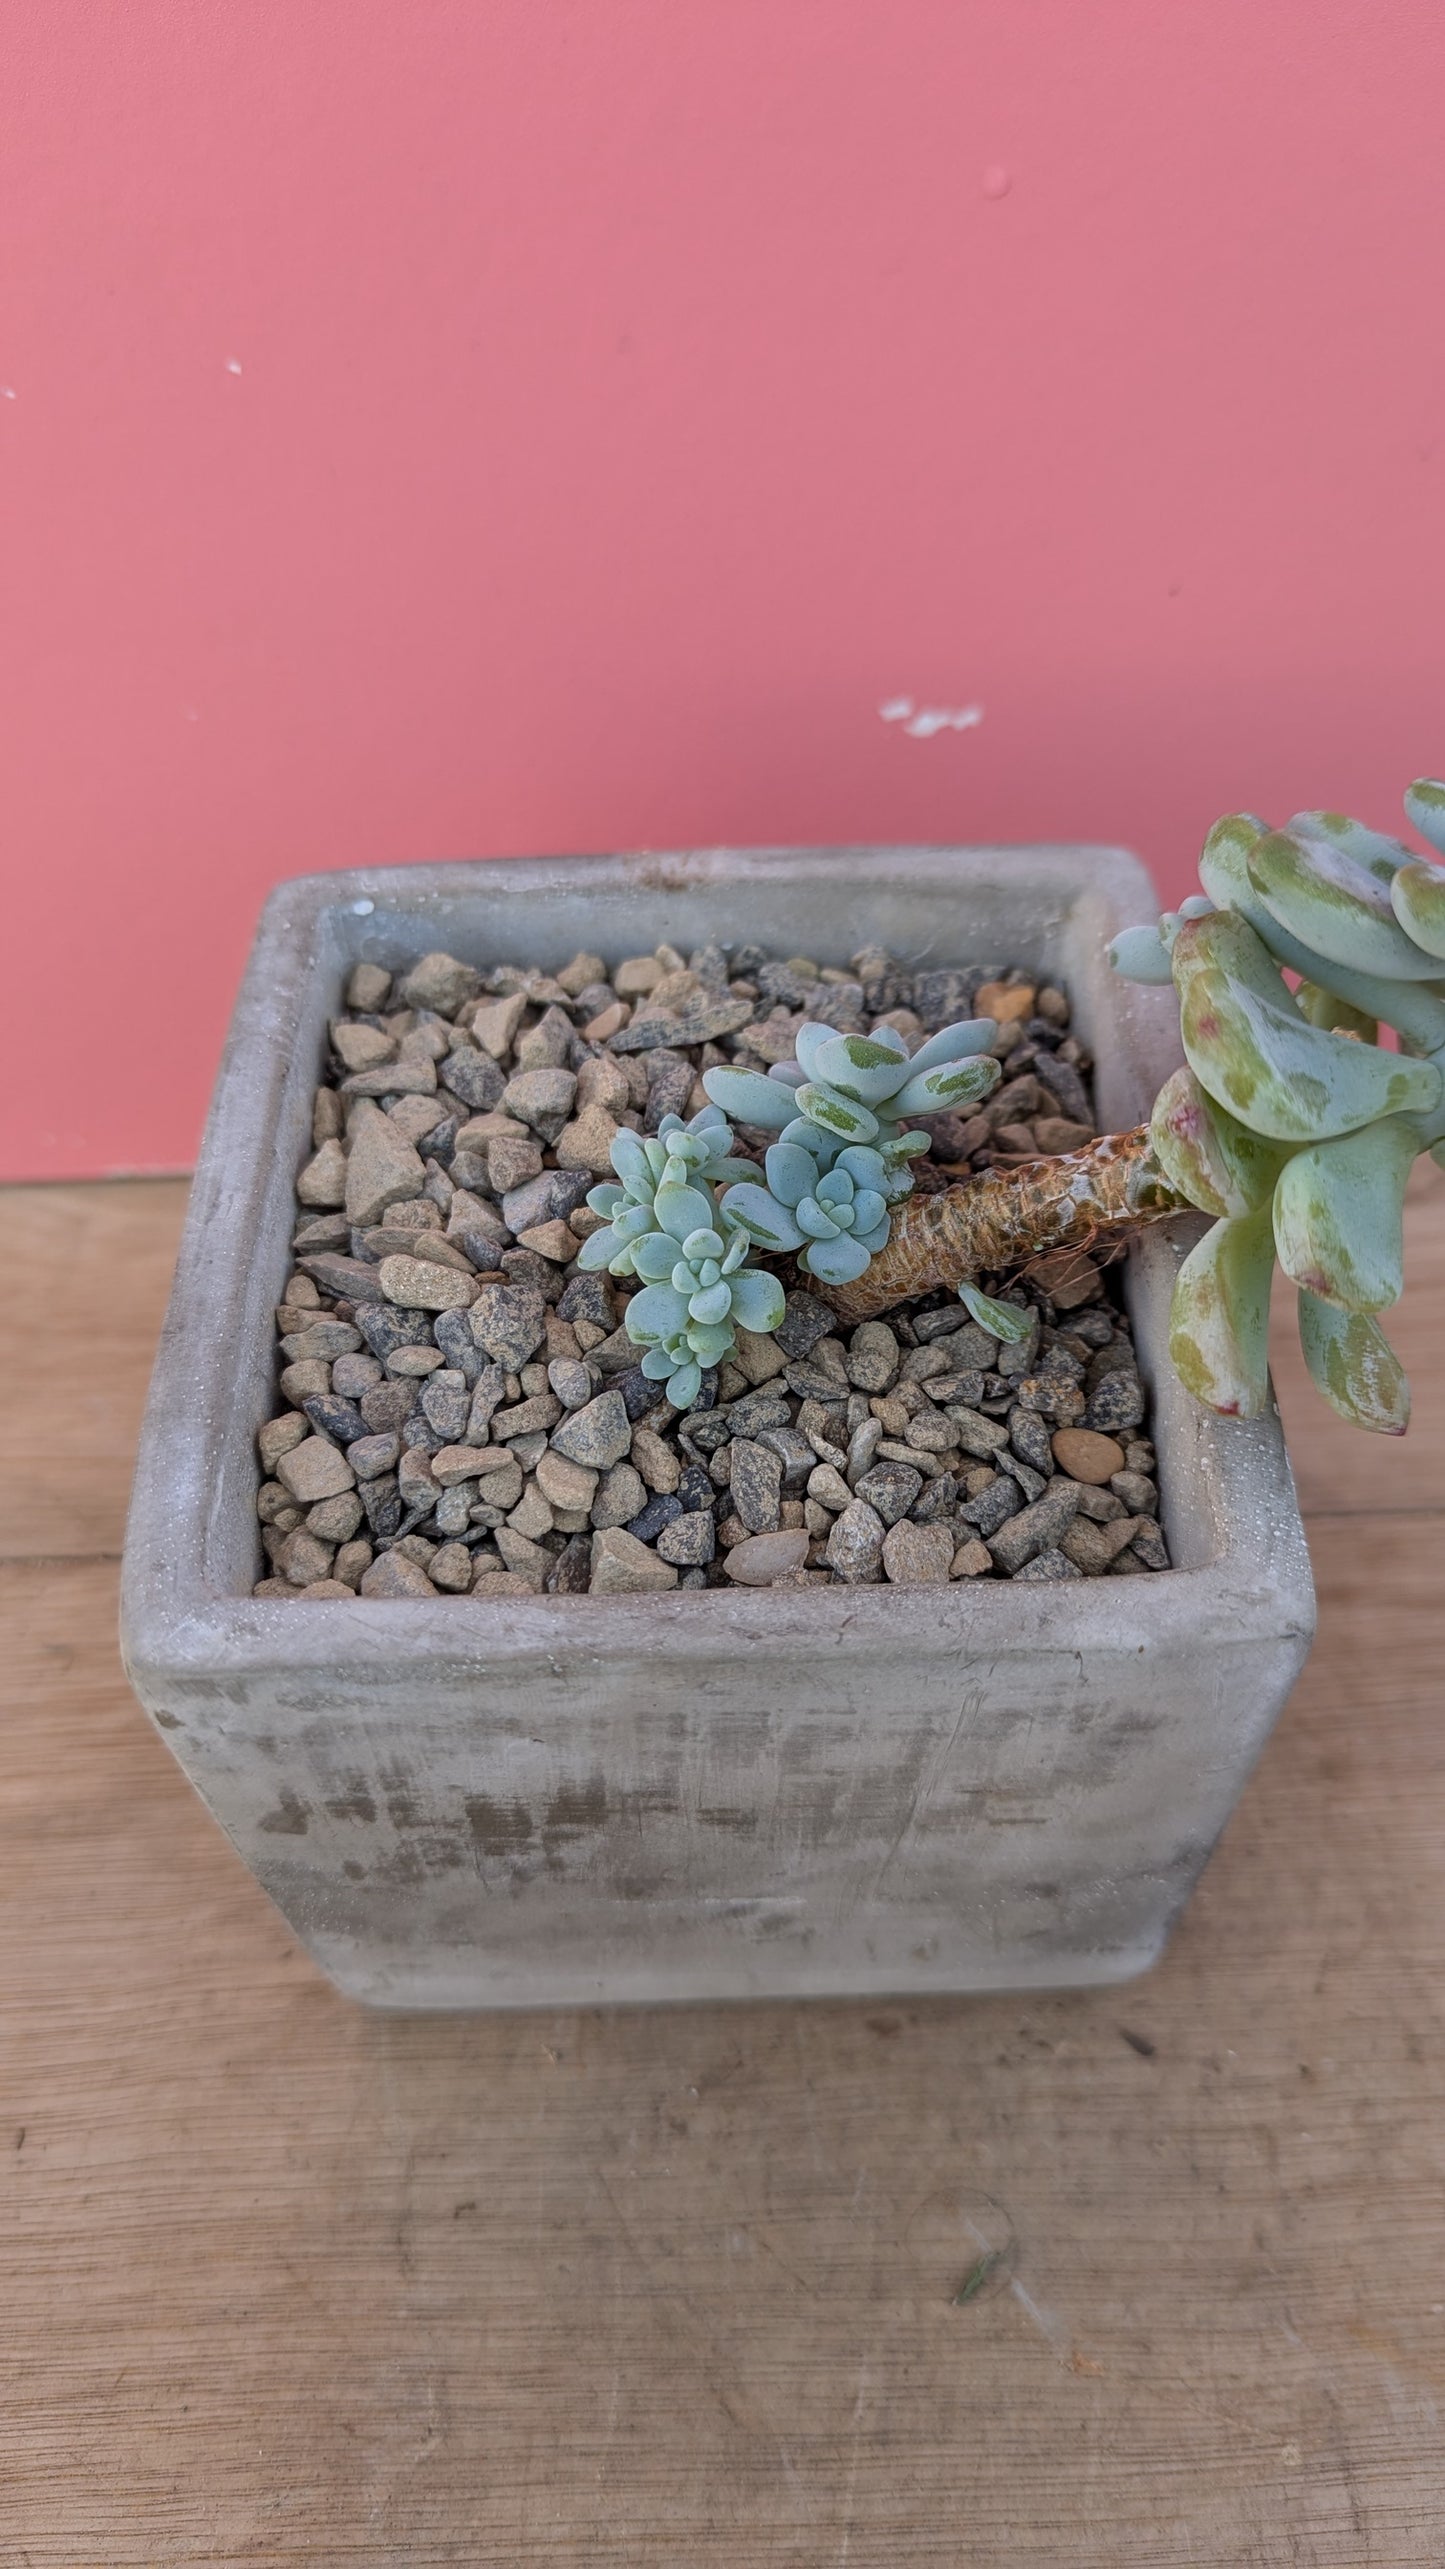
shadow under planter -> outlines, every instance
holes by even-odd
[[[1078,1582],[407,1601],[255,1599],[255,1436],[272,1396],[272,1311],[290,1267],[294,1172],[309,1149],[311,1095],[329,1016],[356,961],[399,966],[436,947],[483,966],[748,937],[838,963],[870,941],[939,965],[1005,955],[1068,987],[1107,1130],[1137,1123],[1179,1056],[1173,995],[1118,983],[1103,959],[1109,936],[1156,905],[1144,869],[1117,850],[1062,848],[732,852],[455,865],[314,876],[282,886],[268,903],[233,1022],[201,1153],[142,1438],[123,1572],[123,1642],[130,1681],[208,1806],[297,1933],[343,1991],[377,2006],[453,2008],[1061,1987],[1118,1981],[1154,1962],[1300,1670],[1314,1626],[1313,1586],[1278,1416],[1223,1424],[1188,1400],[1165,1354],[1171,1281],[1197,1223],[1158,1225],[1130,1248],[1126,1289],[1153,1409],[1171,1569],[1146,1578]]]

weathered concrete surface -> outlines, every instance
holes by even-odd
[[[268,903],[217,1084],[142,1441],[125,1561],[123,1634],[130,1677],[193,1781],[272,1897],[343,1990],[377,2005],[455,2007],[1067,1985],[1121,1979],[1154,1960],[1300,1668],[1314,1622],[1308,1563],[1277,1418],[1225,1426],[1193,1408],[1163,1355],[1169,1286],[1190,1223],[1156,1231],[1132,1251],[1130,1288],[1142,1361],[1153,1388],[1164,1517],[1176,1569],[1142,1580],[899,1591],[715,1592],[674,1597],[287,1603],[255,1599],[254,1432],[268,1410],[272,1307],[289,1264],[292,1173],[306,1155],[310,1096],[327,1014],[349,965],[443,948],[477,965],[514,957],[557,967],[582,945],[613,955],[742,934],[831,963],[875,939],[936,962],[1014,958],[1068,983],[1107,1126],[1134,1123],[1177,1058],[1173,997],[1112,982],[1101,952],[1112,931],[1154,907],[1142,868],[1113,850],[861,850],[472,865],[305,878]]]

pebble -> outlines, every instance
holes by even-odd
[[[670,1493],[658,1493],[650,1496],[636,1517],[630,1521],[626,1530],[641,1542],[652,1542],[676,1518],[683,1513],[682,1502]]]
[[[1051,1547],[1036,1554],[1012,1575],[1020,1582],[1039,1582],[1082,1578],[1085,1572],[1060,1548]]]
[[[1051,1439],[1052,1455],[1059,1470],[1075,1480],[1090,1485],[1102,1486],[1125,1467],[1125,1452],[1112,1437],[1090,1429],[1062,1428]]]
[[[353,1488],[356,1476],[347,1458],[323,1436],[312,1435],[277,1458],[276,1474],[291,1497],[300,1505],[307,1506]]]
[[[680,1512],[665,1525],[658,1536],[657,1548],[660,1559],[680,1567],[703,1566],[714,1560],[716,1546],[715,1521],[711,1509],[704,1511]]]
[[[646,1504],[647,1492],[641,1477],[630,1463],[622,1462],[603,1473],[590,1509],[592,1524],[599,1529],[630,1524]]]
[[[560,1067],[541,1067],[522,1071],[509,1081],[501,1099],[504,1110],[522,1121],[548,1142],[554,1141],[571,1116],[576,1089],[575,1074]]]
[[[735,1435],[730,1451],[730,1490],[735,1512],[750,1534],[763,1534],[778,1526],[783,1472],[782,1460],[767,1447],[748,1438]]]
[[[485,1283],[478,1287],[468,1315],[474,1343],[498,1364],[516,1372],[545,1340],[547,1304],[541,1292],[530,1285]]]
[[[854,1495],[879,1517],[887,1528],[906,1518],[925,1484],[922,1472],[910,1463],[880,1458],[853,1484]]]
[[[370,1598],[432,1597],[439,1593],[428,1574],[416,1563],[393,1547],[379,1555],[362,1575],[359,1584],[360,1595]]]
[[[597,1531],[592,1538],[590,1589],[592,1594],[623,1594],[660,1592],[677,1586],[678,1571],[623,1528],[619,1527]]]
[[[306,1417],[297,1411],[289,1411],[263,1425],[257,1433],[258,1450],[263,1470],[273,1472],[280,1457],[301,1444],[310,1433]]]
[[[1085,1424],[1089,1429],[1107,1434],[1131,1429],[1142,1424],[1145,1414],[1145,1398],[1142,1382],[1135,1371],[1115,1371],[1105,1375],[1089,1397],[1085,1413]]]
[[[885,1530],[882,1519],[871,1505],[855,1497],[835,1521],[826,1545],[826,1559],[829,1567],[847,1584],[857,1584],[875,1581],[880,1574]]]
[[[626,1457],[634,1434],[623,1399],[615,1389],[609,1389],[582,1407],[567,1414],[551,1435],[552,1448],[569,1460],[602,1470]]]
[[[1151,1516],[1142,1516],[1133,1520],[1133,1540],[1130,1549],[1150,1570],[1163,1570],[1171,1566],[1165,1540],[1157,1524]]]
[[[425,1179],[424,1165],[413,1147],[390,1119],[374,1106],[363,1103],[356,1108],[352,1121],[346,1173],[345,1208],[349,1222],[360,1229],[375,1225],[389,1206],[419,1194]]]
[[[725,1554],[723,1568],[730,1579],[744,1587],[767,1587],[805,1564],[810,1542],[806,1529],[772,1531],[748,1535],[732,1544]]]
[[[1134,1516],[1154,1516],[1158,1511],[1158,1493],[1152,1481],[1139,1473],[1122,1470],[1111,1475],[1109,1481],[1110,1490]]]
[[[638,1424],[633,1428],[630,1459],[648,1487],[655,1492],[674,1492],[678,1487],[681,1475],[681,1463],[675,1450],[650,1428]]]
[[[985,1542],[975,1537],[959,1546],[953,1557],[950,1573],[951,1578],[975,1578],[989,1574],[993,1568],[993,1559]]]
[[[466,1275],[427,1259],[406,1255],[391,1255],[382,1260],[379,1272],[382,1291],[388,1301],[407,1309],[436,1311],[465,1309],[471,1304],[475,1291],[475,1279],[469,1271]]]
[[[399,986],[398,997],[404,1007],[433,1011],[442,1016],[453,1016],[480,989],[480,976],[474,968],[443,952],[433,952],[420,959],[407,973]]]
[[[953,1535],[945,1526],[914,1523],[904,1519],[891,1525],[882,1544],[882,1563],[888,1581],[899,1585],[944,1584],[949,1580],[956,1547]]]
[[[1057,1481],[1049,1486],[1042,1497],[1010,1517],[989,1541],[995,1565],[1014,1575],[1038,1553],[1056,1546],[1077,1513],[1078,1497],[1073,1483]]]
[[[558,1510],[588,1512],[592,1508],[599,1486],[599,1471],[569,1459],[550,1446],[539,1458],[535,1471],[536,1484],[549,1505]]]

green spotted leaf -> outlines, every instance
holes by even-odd
[[[1284,1142],[1308,1142],[1358,1128],[1386,1114],[1405,1111],[1431,1112],[1445,1087],[1434,1063],[1385,1053],[1307,1024],[1260,939],[1243,918],[1223,911],[1181,925],[1174,947],[1174,971],[1181,1002],[1181,1030],[1186,1059],[1208,1094],[1257,1134]]]
[[[1409,1380],[1375,1319],[1362,1312],[1346,1311],[1304,1289],[1298,1296],[1298,1324],[1301,1344],[1310,1375],[1320,1394],[1349,1422],[1375,1432],[1401,1436],[1407,1429],[1410,1412]]]
[[[1350,1310],[1368,1313],[1390,1307],[1403,1291],[1403,1202],[1409,1173],[1421,1145],[1418,1130],[1405,1119],[1392,1116],[1364,1130],[1305,1148],[1289,1160],[1279,1179],[1273,1198],[1274,1235],[1280,1264],[1293,1281],[1316,1295]]]
[[[1404,932],[1430,959],[1430,969],[1434,971],[1445,956],[1445,870],[1413,859],[1401,868],[1393,883],[1391,896],[1395,914]]]
[[[1246,859],[1251,885],[1273,919],[1329,964],[1380,975],[1387,979],[1428,980],[1436,975],[1436,959],[1422,950],[1405,931],[1391,905],[1390,883],[1334,836],[1292,829],[1268,832],[1252,845]],[[1408,861],[1408,850],[1398,848],[1397,865]]]
[[[1330,1030],[1353,1034],[1365,1042],[1374,1043],[1378,1038],[1378,1020],[1366,1015],[1328,989],[1309,981],[1301,981],[1294,993],[1296,1005],[1310,1024]]]
[[[738,1121],[768,1130],[780,1130],[797,1115],[796,1093],[790,1086],[750,1070],[719,1066],[704,1071],[702,1084],[709,1099]]]
[[[1150,1126],[1151,1149],[1172,1186],[1198,1209],[1221,1218],[1242,1216],[1269,1202],[1286,1155],[1280,1148],[1255,1135],[1211,1099],[1191,1070],[1184,1066],[1172,1075],[1156,1099]]]
[[[891,1101],[891,1113],[896,1116],[927,1115],[967,1107],[980,1101],[995,1088],[1001,1076],[1001,1064],[989,1054],[977,1054],[954,1062],[935,1065],[913,1075]]]
[[[1403,798],[1407,816],[1415,828],[1441,853],[1445,855],[1445,780],[1422,778],[1413,782]]]
[[[1232,814],[1217,822],[1207,836],[1198,869],[1207,892],[1221,907],[1231,909],[1253,929],[1275,961],[1314,983],[1320,978],[1321,958],[1273,917],[1253,887],[1248,864],[1249,851],[1266,832],[1266,825],[1251,814]],[[1392,981],[1354,967],[1332,966],[1327,977],[1334,991],[1363,1014],[1389,1024],[1428,1053],[1445,1046],[1445,1001],[1434,988],[1406,981]]]
[[[1343,813],[1316,810],[1297,813],[1284,825],[1289,832],[1329,841],[1355,864],[1364,867],[1387,887],[1400,864],[1408,859],[1411,851],[1398,839],[1372,829]]]
[[[878,1120],[867,1107],[831,1087],[809,1082],[794,1092],[796,1110],[811,1122],[848,1143],[869,1143],[879,1134]]]
[[[1252,1419],[1267,1406],[1269,1387],[1267,1357],[1269,1305],[1274,1265],[1274,1248],[1269,1207],[1248,1215],[1215,1223],[1186,1259],[1177,1277],[1171,1310],[1170,1356],[1182,1382],[1196,1399],[1221,1415]]]

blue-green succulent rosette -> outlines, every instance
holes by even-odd
[[[823,1284],[839,1286],[858,1280],[890,1237],[889,1208],[912,1191],[911,1161],[930,1147],[926,1131],[905,1129],[908,1115],[939,1114],[979,1102],[998,1081],[1000,1064],[985,1050],[996,1031],[992,1019],[976,1019],[945,1028],[911,1055],[903,1035],[884,1024],[868,1036],[841,1034],[821,1023],[804,1024],[795,1042],[796,1060],[766,1074],[722,1066],[703,1073],[708,1098],[738,1120],[779,1136],[766,1152],[762,1183],[755,1171],[727,1188],[721,1211],[769,1254],[794,1253],[800,1268]]]

